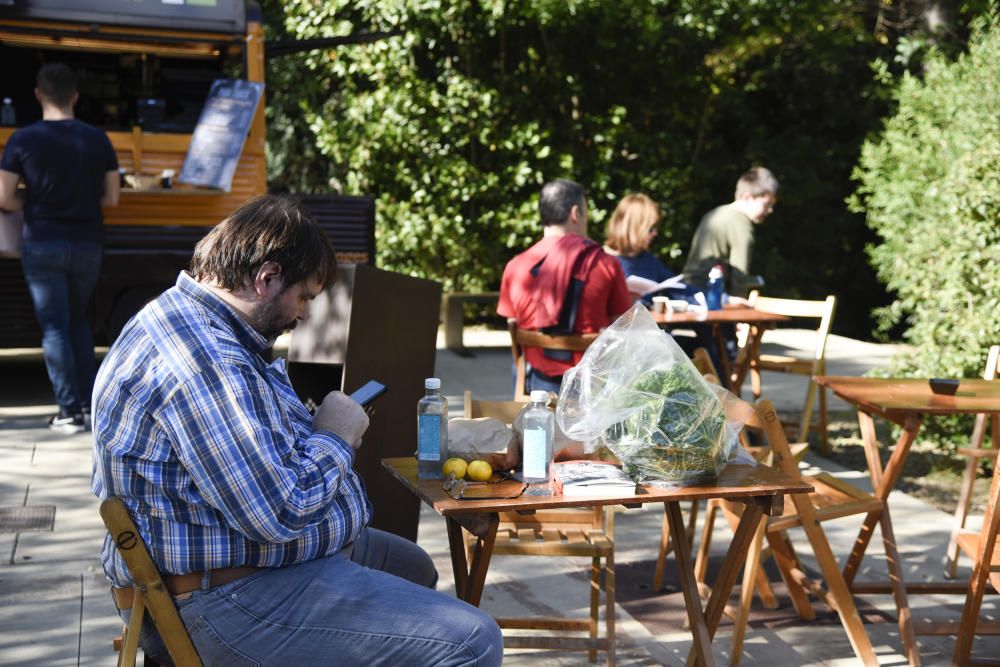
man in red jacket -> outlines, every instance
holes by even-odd
[[[501,316],[515,319],[521,328],[559,335],[599,332],[632,305],[620,264],[604,252],[599,244],[586,237],[587,207],[584,189],[578,183],[558,178],[542,188],[539,205],[543,234],[542,239],[509,261],[504,270],[497,311]],[[525,390],[540,389],[558,392],[564,372],[576,364],[582,356],[581,352],[554,351],[528,347],[524,350],[528,368]]]

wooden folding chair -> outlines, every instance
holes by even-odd
[[[502,512],[492,556],[512,555],[586,557],[591,558],[590,597],[590,619],[539,617],[496,618],[498,625],[505,629],[530,629],[547,631],[544,636],[504,636],[504,646],[511,648],[551,648],[588,651],[590,662],[595,662],[599,650],[605,651],[607,666],[615,663],[614,506],[580,509],[539,510],[530,515]],[[465,418],[492,417],[510,424],[526,403],[515,401],[488,401],[474,399],[470,391],[464,393]],[[600,592],[603,588],[605,600],[605,637],[598,637]],[[588,632],[588,637],[551,635],[552,631],[563,632]],[[467,535],[466,546],[471,547],[476,539],[474,535]],[[602,572],[604,583],[601,587]]]
[[[958,537],[964,530],[969,511],[974,486],[978,471],[980,459],[988,458],[997,461],[998,450],[994,447],[983,447],[987,418],[987,414],[977,414],[969,446],[958,448],[958,453],[967,457],[966,465],[960,487],[960,493],[945,561],[945,575],[949,578],[955,578],[957,571],[958,559],[961,553],[958,543]],[[1000,362],[1000,345],[994,345],[989,349],[986,366],[983,375],[983,379],[993,381],[997,379]],[[1000,438],[1000,416],[994,415],[991,419],[991,432],[994,440]]]
[[[535,347],[550,350],[575,351],[585,351],[600,334],[551,335],[519,328],[515,319],[508,319],[508,328],[511,338],[511,347],[515,370],[515,384],[514,399],[518,401],[528,401],[528,393],[526,389],[526,382],[527,366],[524,354],[524,347]]]
[[[976,634],[986,634],[980,623],[980,612],[983,598],[988,581],[995,591],[1000,592],[1000,546],[997,539],[1000,534],[1000,466],[994,466],[994,470],[987,507],[981,530],[977,532],[960,533],[957,538],[958,547],[973,561],[973,567],[969,582],[962,617],[957,632],[952,664],[962,666],[971,665],[971,652]],[[997,634],[995,628],[988,634]],[[988,664],[999,664],[994,660]]]
[[[748,361],[753,399],[759,399],[761,394],[761,370],[805,375],[810,378],[796,435],[797,440],[806,441],[810,429],[819,431],[822,452],[829,452],[827,429],[828,423],[826,390],[812,381],[812,376],[826,374],[825,350],[836,306],[836,298],[832,295],[821,301],[813,301],[764,297],[754,290],[749,297],[750,304],[760,310],[799,319],[812,319],[818,322],[812,358],[804,359],[791,356],[766,354],[752,355]],[[813,415],[818,396],[819,407],[819,426],[812,426]],[[742,378],[738,378],[737,389],[742,382]],[[749,354],[745,347],[740,354]]]
[[[787,495],[782,516],[764,517],[752,544],[745,564],[739,609],[731,612],[735,620],[731,665],[738,665],[755,585],[760,579],[760,563],[768,553],[774,556],[796,610],[801,617],[808,620],[815,617],[806,593],[812,593],[837,612],[857,656],[864,665],[876,666],[878,662],[870,641],[822,527],[822,521],[868,512],[883,507],[883,502],[827,473],[805,477],[801,475],[795,453],[787,440],[776,411],[769,400],[760,400],[747,427],[763,432],[772,464],[788,476],[808,482],[815,489],[814,493]],[[820,568],[825,586],[808,578],[785,532],[795,526],[804,530]],[[898,555],[891,535],[885,539],[891,576],[902,582]],[[708,555],[707,541],[703,538],[697,557],[695,575],[704,580]],[[722,509],[730,519],[739,515],[743,506],[724,502]],[[896,602],[902,616],[908,614],[904,591],[895,590]],[[712,532],[707,513],[703,535]],[[765,537],[770,545],[769,553],[762,550]]]
[[[116,648],[120,651],[117,667],[135,667],[140,631],[147,609],[157,630],[174,663],[180,667],[200,667],[202,663],[159,572],[122,500],[112,496],[101,503],[100,510],[101,516],[133,580],[134,600],[129,621],[124,628],[120,646],[116,639]]]

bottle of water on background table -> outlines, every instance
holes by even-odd
[[[543,482],[549,480],[550,465],[553,456],[554,414],[547,407],[549,392],[542,390],[535,390],[530,393],[531,407],[523,417],[523,480],[527,482]]]
[[[721,310],[723,304],[724,282],[724,274],[722,265],[716,265],[710,271],[708,275],[708,285],[706,293],[706,301],[708,310]]]
[[[438,479],[443,477],[441,466],[447,458],[448,428],[448,407],[447,400],[440,392],[441,382],[439,378],[426,378],[425,383],[426,394],[417,404],[418,434],[418,448],[417,453],[418,477],[422,479]]]

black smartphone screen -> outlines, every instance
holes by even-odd
[[[361,405],[366,406],[378,397],[387,391],[387,386],[375,380],[371,380],[351,394],[351,398]]]

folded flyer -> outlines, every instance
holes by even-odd
[[[679,274],[658,283],[652,280],[635,275],[631,275],[626,278],[627,287],[630,293],[637,293],[643,296],[669,288],[682,288],[686,287],[683,274]]]
[[[617,493],[629,493],[634,491],[636,483],[624,473],[622,469],[612,463],[596,461],[568,461],[552,463],[552,486],[554,495],[575,496],[590,496],[611,495]]]

